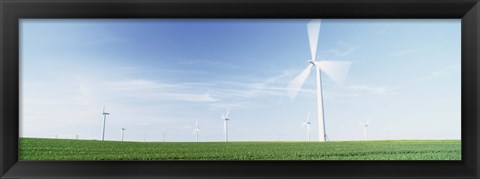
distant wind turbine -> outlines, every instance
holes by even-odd
[[[102,137],[102,141],[104,141],[105,132],[106,124],[106,116],[110,114],[106,112],[105,111],[105,107],[104,105],[102,114],[103,116],[103,124]]]
[[[308,77],[312,70],[313,66],[315,66],[316,76],[316,83],[317,91],[316,89],[317,101],[317,112],[319,136],[318,140],[321,142],[325,142],[327,137],[325,125],[325,120],[323,104],[323,96],[321,80],[321,71],[322,71],[333,80],[336,84],[340,85],[344,83],[350,68],[351,62],[346,62],[322,60],[317,60],[316,56],[321,19],[315,19],[308,23],[307,27],[308,31],[309,41],[312,59],[308,61],[308,66],[293,80],[288,84],[287,88],[289,95],[290,99],[294,99]]]
[[[124,139],[124,132],[126,129],[125,128],[121,128],[122,132],[121,133],[121,140],[123,143]]]
[[[229,110],[227,110],[226,114],[222,114],[222,118],[224,121],[224,128],[225,142],[228,142],[228,123],[229,119],[227,118],[229,114]]]
[[[193,133],[195,136],[196,142],[198,142],[198,137],[200,129],[198,126],[198,120],[196,120],[196,127],[193,132]]]
[[[311,129],[310,124],[311,126],[310,117],[310,113],[308,113],[306,122],[302,123],[304,124],[302,125],[306,127],[306,131],[307,141],[310,141],[310,137],[311,139],[310,134]]]
[[[366,121],[365,123],[361,121],[359,121],[361,125],[362,127],[363,125],[364,130],[365,140],[368,140],[368,135],[367,128],[370,121],[371,123],[371,120]]]

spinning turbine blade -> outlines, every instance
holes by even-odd
[[[287,88],[289,95],[290,99],[293,100],[296,96],[298,92],[301,88],[311,72],[311,70],[313,66],[313,64],[309,64],[297,77],[288,84]]]
[[[320,60],[320,69],[331,79],[338,85],[343,85],[349,72],[351,64],[351,62],[339,61],[326,61],[322,60],[321,62]]]
[[[227,118],[229,114],[229,110],[228,109],[224,117],[225,118]]]
[[[364,124],[366,125],[369,124],[372,120],[373,119],[371,119],[367,120],[368,121]]]
[[[321,20],[319,19],[314,19],[309,22],[307,26],[310,45],[311,50],[312,60],[314,60],[316,59],[316,55],[318,43],[319,34],[320,30],[320,26]]]
[[[362,126],[366,125],[361,121],[360,120],[358,121],[361,125]]]
[[[307,122],[311,121],[310,120],[310,112],[308,112],[307,117]]]

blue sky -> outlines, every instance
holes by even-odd
[[[164,132],[168,141],[194,141],[193,130],[197,119],[201,128],[199,141],[223,141],[223,122],[220,115],[230,108],[229,137],[231,141],[306,140],[304,122],[309,111],[316,117],[315,76],[311,74],[296,99],[290,100],[286,88],[288,82],[307,66],[310,54],[307,32],[308,19],[286,20],[215,20],[209,19],[189,20],[185,19],[101,20],[32,20],[21,20],[21,124],[20,135],[24,137],[73,138],[78,134],[82,139],[100,139],[102,126],[102,109],[104,105],[111,114],[107,120],[106,140],[120,140],[121,128],[127,128],[124,139],[132,141],[143,141],[146,134],[148,141],[161,141]],[[358,121],[372,120],[368,130],[370,139],[460,139],[460,20],[369,20],[323,19],[321,25],[317,59],[353,62],[345,84],[339,86],[326,77],[322,78],[327,134],[330,140],[360,140],[364,138],[363,130]],[[313,117],[312,136],[317,136],[317,121]]]

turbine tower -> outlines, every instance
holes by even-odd
[[[222,118],[224,121],[224,128],[225,142],[228,142],[228,123],[229,119],[227,118],[229,114],[229,110],[227,110],[226,114],[222,114]]]
[[[311,126],[310,117],[310,113],[308,113],[306,122],[302,124],[304,125],[303,126],[307,127],[306,128],[306,131],[307,141],[310,141],[310,137],[311,139],[310,134],[311,129],[310,124]]]
[[[124,132],[126,129],[125,128],[121,128],[122,131],[121,136],[121,140],[123,143],[124,139]]]
[[[198,137],[200,129],[198,126],[198,120],[196,120],[196,127],[193,132],[193,134],[195,135],[195,139],[197,143],[198,141]]]
[[[362,127],[363,125],[364,130],[365,140],[368,140],[368,134],[367,129],[368,125],[371,120],[369,120],[364,123],[361,121],[359,121],[361,125]]]
[[[103,124],[102,137],[102,141],[104,141],[105,130],[106,126],[106,116],[110,114],[106,112],[105,111],[105,106],[104,106],[102,114],[103,116]]]
[[[315,19],[308,23],[307,25],[309,41],[311,53],[311,60],[308,61],[308,66],[293,80],[288,84],[287,88],[289,95],[290,99],[294,99],[308,77],[311,72],[313,67],[315,66],[316,76],[316,87],[317,105],[318,133],[319,137],[318,138],[320,142],[326,142],[326,135],[325,120],[323,102],[323,95],[321,79],[321,73],[322,71],[333,80],[336,84],[341,85],[343,84],[347,76],[348,72],[350,68],[351,62],[339,61],[317,60],[316,57],[317,52],[318,40],[320,29],[321,19]]]

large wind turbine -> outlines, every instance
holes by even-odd
[[[359,121],[361,125],[362,127],[363,125],[364,130],[365,140],[368,140],[368,136],[367,129],[368,125],[371,120],[366,121],[365,123],[361,121]]]
[[[315,19],[308,23],[307,27],[308,29],[309,42],[311,51],[311,60],[308,61],[308,66],[292,81],[288,84],[287,89],[288,87],[289,96],[292,100],[294,99],[308,77],[313,67],[315,66],[316,76],[316,83],[317,91],[316,89],[317,101],[318,128],[319,142],[326,142],[326,135],[323,103],[323,99],[321,79],[321,70],[328,76],[336,83],[340,85],[345,81],[347,75],[350,68],[351,62],[332,61],[324,60],[320,60],[316,59],[316,57],[320,27],[321,19]]]
[[[193,133],[195,136],[196,142],[198,142],[198,137],[200,129],[198,126],[198,120],[196,120],[196,127],[193,132]]]
[[[124,132],[126,129],[125,128],[121,128],[122,131],[121,136],[121,140],[123,143],[124,139]]]
[[[310,117],[310,113],[308,113],[306,122],[302,124],[306,127],[306,131],[307,141],[310,141],[310,129],[311,131],[310,124],[311,126]]]
[[[227,110],[226,114],[222,114],[222,118],[224,121],[224,128],[225,142],[228,142],[228,123],[229,119],[227,118],[229,114],[229,110]]]
[[[102,114],[103,116],[103,124],[102,137],[102,141],[104,141],[105,130],[106,126],[106,116],[110,114],[106,112],[105,111],[105,106],[104,106]]]

